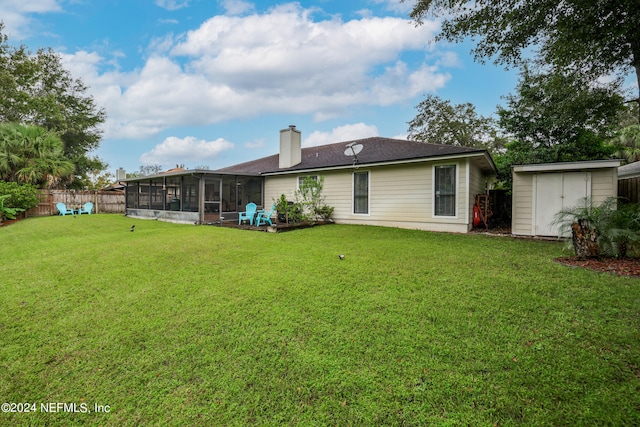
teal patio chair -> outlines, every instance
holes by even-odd
[[[78,210],[78,214],[82,214],[85,213],[90,215],[92,212],[93,207],[93,203],[89,202],[86,202],[88,203],[85,203],[83,207],[82,207]]]
[[[270,211],[266,213],[263,211],[258,212],[257,217],[256,215],[255,225],[260,227],[261,223],[266,224],[273,225],[272,222],[271,217],[273,216],[275,208],[275,205],[272,204]]]
[[[63,216],[67,214],[74,215],[75,212],[71,209],[68,209],[65,203],[60,202],[56,204],[56,207],[60,213],[58,214]]]
[[[239,222],[237,223],[241,224],[243,220],[249,220],[249,225],[253,225],[254,221],[254,217],[257,209],[257,205],[254,203],[248,203],[245,208],[245,212],[240,212],[239,215]]]

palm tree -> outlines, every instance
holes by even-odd
[[[613,143],[617,148],[617,155],[628,163],[632,163],[636,161],[640,160],[640,125],[635,124],[627,126],[621,129],[617,137],[613,139]]]
[[[64,144],[57,134],[38,126],[9,123],[1,123],[0,128],[0,179],[4,180],[30,184],[41,187],[53,187],[63,178],[70,176],[74,171],[74,164],[64,157]]]

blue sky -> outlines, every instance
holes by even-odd
[[[435,94],[454,103],[472,102],[480,114],[490,116],[517,82],[517,70],[475,63],[470,53],[472,44],[452,45],[432,42],[440,23],[432,20],[416,28],[408,17],[412,0],[314,0],[293,2],[229,0],[8,0],[0,2],[0,17],[12,44],[24,44],[34,51],[41,47],[51,47],[62,55],[65,68],[91,88],[87,91],[107,114],[101,146],[94,154],[107,162],[112,173],[119,167],[135,172],[141,165],[160,164],[166,169],[182,164],[189,168],[204,166],[215,169],[273,154],[278,152],[279,130],[294,124],[302,133],[304,147],[376,136],[404,138],[419,102],[428,94]]]

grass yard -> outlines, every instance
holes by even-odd
[[[450,425],[491,426],[640,425],[640,280],[571,268],[552,261],[563,254],[561,243],[475,235],[458,235],[373,227],[332,225],[278,234],[134,220],[116,214],[28,219],[0,229],[0,401],[15,403],[0,412],[0,425],[25,426],[219,426],[266,425],[343,426]]]

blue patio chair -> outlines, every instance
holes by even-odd
[[[263,211],[258,212],[257,217],[256,215],[255,225],[260,227],[261,223],[266,224],[273,225],[271,219],[274,213],[275,207],[275,205],[272,205],[270,211],[266,213]]]
[[[245,212],[240,212],[239,215],[239,222],[237,223],[241,224],[243,220],[249,220],[249,225],[253,225],[254,221],[254,217],[257,209],[257,205],[254,203],[248,203],[245,208]]]
[[[58,214],[63,216],[67,214],[74,215],[75,212],[71,209],[68,209],[65,203],[60,202],[56,204],[56,207],[60,213]]]
[[[89,202],[86,202],[88,203],[85,203],[83,207],[82,207],[78,210],[78,214],[82,214],[85,213],[90,215],[92,212],[93,207],[93,203]]]

